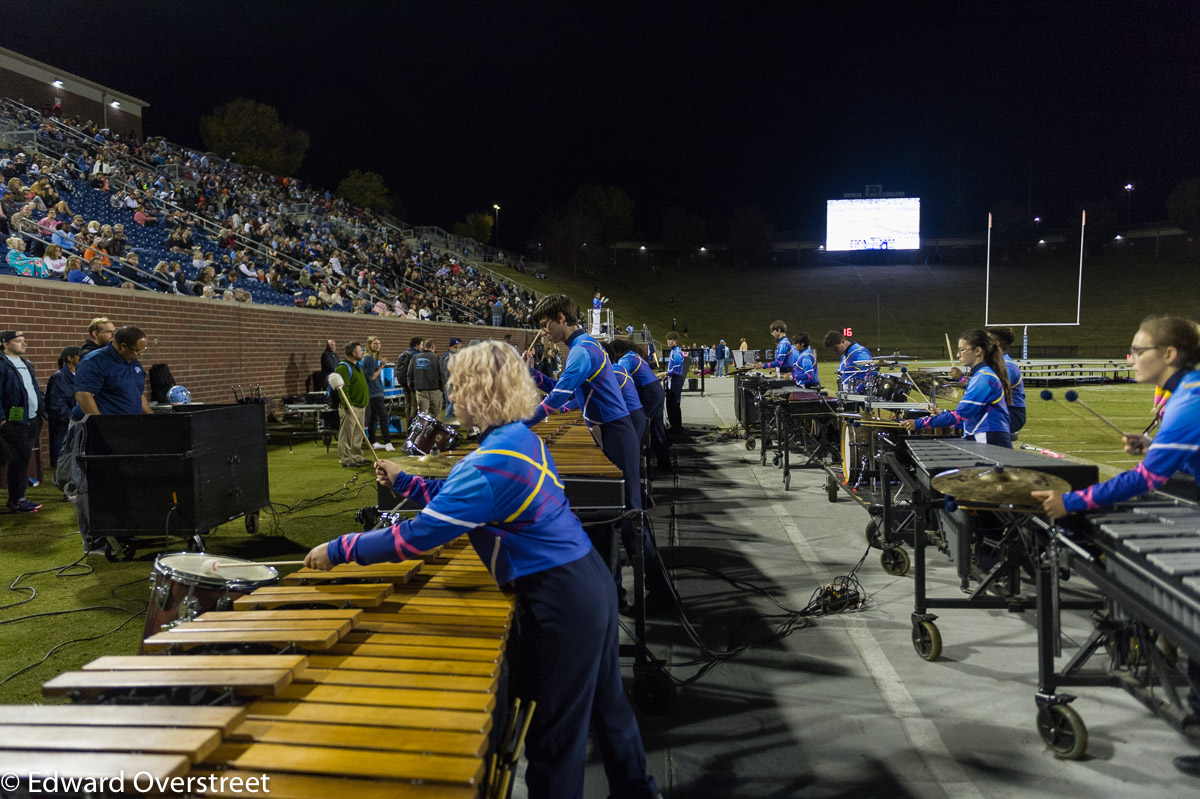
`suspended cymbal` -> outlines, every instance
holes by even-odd
[[[426,455],[424,456],[402,456],[391,459],[406,473],[425,477],[445,477],[449,474],[457,460],[438,455]]]
[[[1063,479],[1040,471],[1019,468],[990,466],[956,469],[937,475],[931,482],[934,489],[961,502],[982,503],[999,505],[1032,506],[1039,504],[1029,495],[1036,490],[1047,490],[1059,493],[1070,492],[1070,485]]]

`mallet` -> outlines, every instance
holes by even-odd
[[[219,572],[233,569],[246,568],[261,566],[282,566],[303,565],[304,560],[290,560],[246,563],[242,564],[220,564],[220,559],[216,557],[204,560],[201,564],[201,572],[207,574],[215,574]]]
[[[1093,423],[1091,419],[1074,409],[1071,405],[1068,404],[1063,406],[1074,415],[1085,422]],[[1054,394],[1048,389],[1043,389],[1040,394],[1041,399],[1048,401],[1054,401]],[[1074,396],[1075,392],[1070,391],[1066,393]],[[1122,432],[1122,439],[1124,434]]]
[[[327,380],[329,386],[335,389],[341,398],[346,408],[345,412],[350,413],[351,417],[363,436],[365,441],[368,437],[362,424],[354,413],[350,410],[351,406],[345,394],[344,389],[345,380],[336,372],[330,374]],[[370,453],[377,464],[380,459],[372,446]]]
[[[1068,403],[1075,403],[1077,402],[1100,421],[1116,432],[1124,439],[1125,433],[1119,428],[1096,411],[1079,397],[1077,392],[1073,390],[1069,390],[1063,395]]]
[[[906,380],[921,396],[925,400],[926,404],[934,404],[921,390],[916,384],[914,380],[908,374],[908,370],[906,366],[902,366],[900,371],[904,375]]]

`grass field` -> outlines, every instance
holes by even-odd
[[[647,324],[660,343],[674,318],[689,330],[684,343],[715,344],[721,337],[734,346],[743,335],[752,348],[766,349],[773,344],[767,328],[774,319],[784,319],[791,331],[804,330],[818,342],[828,329],[853,328],[855,338],[874,351],[877,347],[931,357],[933,351],[944,352],[943,338],[984,324],[986,270],[983,263],[871,266],[840,264],[738,269],[713,266],[699,259],[678,267],[660,267],[657,276],[646,266],[620,263],[597,271],[595,276],[573,279],[565,269],[552,269],[548,281],[535,281],[538,291],[567,293],[586,307],[596,287],[608,295],[618,327]],[[1200,290],[1200,257],[1157,258],[1132,248],[1084,260],[1082,323],[1079,327],[1030,328],[1031,345],[1062,344],[1104,348],[1109,356],[1124,353],[1142,317],[1165,312],[1195,318]],[[1074,321],[1079,260],[1066,252],[993,263],[990,319],[993,323]]]
[[[0,680],[41,660],[53,647],[59,649],[45,662],[0,685],[0,703],[41,702],[40,685],[60,672],[77,668],[101,655],[135,653],[143,630],[145,605],[154,553],[148,550],[132,562],[111,564],[97,554],[87,558],[94,571],[78,569],[57,571],[81,557],[74,510],[51,484],[30,489],[29,497],[45,504],[41,512],[28,516],[0,515],[0,585],[9,586],[22,574],[18,591],[0,591],[0,657]],[[293,452],[279,445],[269,450],[270,492],[281,513],[264,515],[261,534],[248,537],[240,520],[216,529],[208,539],[208,549],[215,553],[258,560],[299,558],[313,545],[357,528],[352,514],[359,508],[376,503],[369,470],[347,470],[338,465],[335,454],[311,443],[297,443]],[[1133,465],[1137,460],[1124,455],[1115,436],[1099,425],[1080,420],[1061,403],[1045,403],[1030,392],[1029,422],[1020,440],[1102,464],[1106,476]],[[1081,387],[1080,397],[1123,428],[1140,431],[1148,421],[1153,389],[1134,385]],[[284,508],[316,497],[326,497],[319,505],[309,502],[291,512]],[[821,363],[823,379],[831,384],[833,363]],[[176,539],[160,551],[181,551],[184,542]],[[37,591],[33,600],[14,607],[10,604],[28,598],[28,588]],[[24,619],[33,614],[61,614]]]

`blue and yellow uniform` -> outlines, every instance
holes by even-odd
[[[566,363],[558,379],[544,377],[538,381],[540,390],[549,392],[526,424],[535,425],[549,414],[560,412],[572,396],[589,425],[606,424],[629,415],[609,360],[601,345],[591,336],[579,329],[566,340],[569,348]]]
[[[1200,371],[1176,372],[1163,388],[1168,397],[1160,426],[1143,460],[1135,469],[1124,472],[1109,480],[1063,496],[1064,507],[1070,512],[1088,510],[1116,503],[1154,490],[1162,486],[1174,473],[1181,471],[1200,479]]]
[[[1010,421],[1001,379],[989,365],[979,363],[972,368],[968,384],[956,409],[915,420],[917,429],[962,427],[965,438],[973,438],[980,442],[1011,448]]]
[[[1026,398],[1020,366],[1005,352],[1004,359],[1010,386],[1011,401],[1009,407],[1011,433],[1016,434],[1026,423]]]
[[[806,347],[803,351],[799,351],[798,355],[792,367],[792,376],[796,386],[810,386],[818,384],[817,365],[815,353],[811,347]]]
[[[778,339],[775,351],[775,358],[764,365],[768,368],[774,368],[783,372],[788,372],[792,371],[797,360],[798,354],[791,344],[789,339],[786,335]]]
[[[606,566],[568,505],[552,459],[540,438],[518,421],[486,431],[477,450],[464,457],[443,481],[400,473],[393,486],[398,495],[419,500],[426,506],[415,516],[389,528],[343,536],[328,543],[327,552],[333,564],[398,562],[465,534],[497,582],[517,594],[517,623],[509,650],[515,695],[539,704],[528,735],[526,779],[531,797],[582,796],[589,724],[594,724],[612,795],[652,797],[658,793],[653,777],[647,775],[645,754],[635,719],[623,692],[619,663],[616,591]]]
[[[666,395],[666,405],[668,422],[672,430],[677,432],[682,431],[681,398],[686,360],[682,348],[676,345],[669,354],[666,372],[668,379]]]
[[[859,385],[874,373],[871,354],[866,348],[855,342],[851,342],[845,353],[844,353],[837,369],[838,383],[843,390],[853,391],[858,389]]]
[[[650,435],[650,445],[656,459],[657,468],[668,472],[671,468],[669,445],[663,416],[665,404],[665,393],[659,380],[648,363],[635,352],[631,351],[621,355],[618,362],[632,377],[645,414]]]
[[[620,362],[612,364],[613,373],[620,387],[625,405],[629,410],[629,414],[639,441],[643,439],[646,431],[647,420],[642,401],[634,379]]]

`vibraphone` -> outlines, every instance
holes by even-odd
[[[881,529],[884,537],[892,541],[902,537],[901,524],[910,525],[913,548],[914,602],[912,641],[919,657],[933,662],[941,655],[942,638],[930,609],[996,609],[1019,610],[1035,606],[1029,598],[1021,596],[1021,567],[1033,566],[1046,544],[1029,514],[1000,508],[962,507],[946,510],[944,497],[931,486],[934,476],[955,469],[997,465],[1045,472],[1065,479],[1076,490],[1097,482],[1097,467],[1066,461],[1023,450],[1012,450],[962,439],[915,437],[906,438],[902,451],[884,454],[880,460],[883,476]],[[963,591],[970,591],[968,598],[931,597],[927,596],[926,555],[929,539],[937,535],[937,546],[947,552],[956,565]],[[980,555],[980,538],[985,529],[996,534],[993,564],[979,578],[978,585],[971,591],[972,569]],[[911,505],[906,514],[897,514],[892,500],[893,478],[910,498]],[[1062,608],[1091,609],[1097,604],[1091,600],[1063,601]],[[989,598],[985,595],[993,584],[1003,587],[1003,598]],[[979,568],[989,565],[979,561]]]
[[[760,463],[766,465],[767,449],[774,445],[772,464],[781,469],[784,489],[790,489],[791,453],[793,449],[805,459],[795,468],[822,467],[825,460],[837,459],[837,416],[836,407],[828,396],[816,391],[797,390],[793,386],[768,391],[760,399],[761,433]]]
[[[71,696],[77,703],[63,706],[0,706],[0,773],[107,779],[125,775],[127,791],[137,773],[143,781],[193,778],[185,790],[195,796],[229,796],[261,794],[264,777],[271,796],[319,799],[334,796],[466,799],[480,795],[495,710],[501,704],[503,660],[514,602],[498,589],[472,549],[461,539],[425,560],[365,567],[340,566],[327,573],[303,570],[236,600],[232,611],[206,613],[146,639],[147,656],[99,658],[79,671],[64,673],[43,685],[46,696]]]
[[[1087,750],[1087,730],[1079,714],[1069,705],[1075,697],[1057,692],[1063,686],[1120,686],[1180,730],[1190,709],[1182,695],[1190,688],[1200,692],[1200,560],[1200,506],[1160,491],[1144,499],[1065,520],[1063,528],[1043,525],[1051,541],[1038,571],[1038,728],[1044,740],[1060,757],[1081,758]],[[1054,669],[1055,657],[1061,655],[1059,580],[1061,570],[1068,567],[1097,587],[1105,598],[1104,612],[1095,616],[1095,630],[1059,673]],[[1182,674],[1177,653],[1185,654],[1191,666],[1191,675]],[[1084,669],[1102,649],[1104,658],[1099,669]]]
[[[755,449],[755,433],[762,434],[761,426],[764,420],[761,407],[763,397],[773,389],[794,388],[794,381],[789,378],[773,377],[763,373],[743,371],[734,374],[734,403],[735,417],[741,426],[746,438],[746,450]]]

